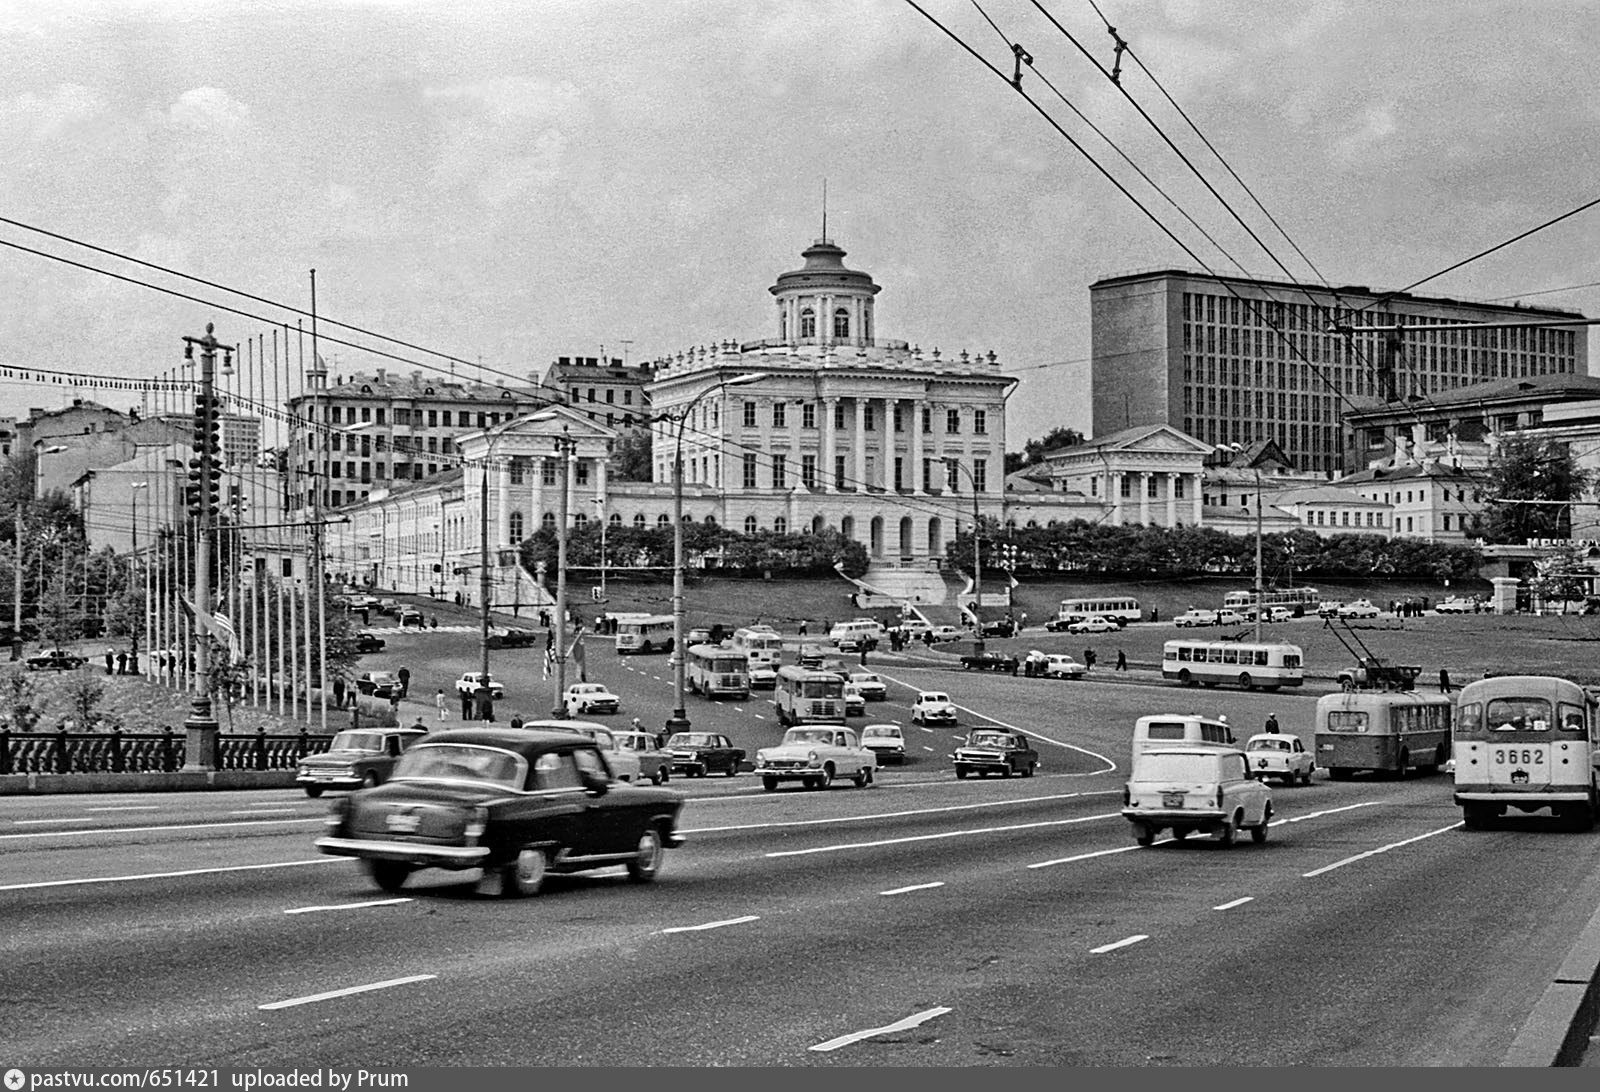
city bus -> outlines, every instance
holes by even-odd
[[[1462,688],[1457,699],[1454,738],[1455,773],[1454,800],[1462,809],[1465,827],[1480,830],[1512,807],[1526,813],[1548,806],[1553,815],[1583,829],[1592,828],[1600,802],[1600,777],[1596,768],[1599,723],[1595,695],[1571,681],[1557,677],[1518,675],[1475,680]]]
[[[618,654],[671,652],[674,644],[674,618],[670,615],[656,615],[637,613],[622,613],[611,616],[616,620],[615,648]]]
[[[730,644],[733,650],[746,656],[749,667],[766,667],[775,670],[781,663],[782,637],[774,628],[764,625],[740,627],[733,633]]]
[[[686,676],[688,689],[692,692],[705,695],[709,698],[729,697],[747,699],[751,690],[747,656],[730,648],[717,645],[700,644],[692,646],[687,651]]]
[[[1282,642],[1217,641],[1178,639],[1165,642],[1163,648],[1162,677],[1189,687],[1200,683],[1211,688],[1223,682],[1235,683],[1245,689],[1275,690],[1282,686],[1298,686],[1303,684],[1303,653],[1299,646]]]
[[[1316,764],[1328,770],[1331,780],[1347,780],[1357,771],[1383,772],[1402,779],[1412,767],[1431,774],[1450,759],[1453,701],[1444,695],[1423,695],[1415,691],[1355,691],[1327,694],[1318,699],[1314,732],[1314,755]]]
[[[1123,596],[1100,596],[1064,599],[1060,603],[1057,618],[1057,622],[1069,624],[1097,616],[1107,617],[1121,624],[1138,621],[1142,618],[1140,601],[1136,598]]]
[[[786,666],[778,669],[773,702],[776,708],[779,724],[786,726],[801,724],[845,724],[844,680],[839,673],[796,666]]]
[[[1264,609],[1282,605],[1293,611],[1298,607],[1304,612],[1315,612],[1321,601],[1320,591],[1313,587],[1263,589],[1260,600]],[[1222,608],[1235,610],[1242,614],[1256,606],[1257,597],[1255,591],[1236,591],[1225,594]]]

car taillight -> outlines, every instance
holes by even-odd
[[[331,802],[328,814],[324,820],[324,824],[328,829],[336,830],[343,826],[347,816],[350,797],[340,797]]]

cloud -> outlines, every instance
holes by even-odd
[[[506,78],[462,85],[424,89],[423,99],[431,106],[446,137],[433,162],[430,176],[437,187],[470,187],[486,205],[498,206],[554,180],[562,171],[569,143],[568,120],[577,116],[582,102],[574,85],[519,78]]]
[[[231,138],[243,132],[249,125],[250,111],[246,105],[234,99],[224,90],[214,87],[197,87],[184,92],[164,114],[164,120],[170,125],[183,130],[224,138]]]
[[[0,133],[6,134],[10,142],[47,141],[59,136],[64,130],[95,119],[105,111],[104,99],[95,91],[79,84],[64,83],[57,85],[43,96],[28,91],[0,102]]]

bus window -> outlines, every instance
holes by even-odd
[[[1477,733],[1481,727],[1482,705],[1475,702],[1460,705],[1457,716],[1457,727],[1458,735],[1466,736]]]
[[[1535,731],[1540,732],[1548,730],[1551,720],[1551,708],[1548,700],[1532,698],[1501,698],[1491,700],[1486,709],[1487,725],[1492,731]]]
[[[1335,711],[1327,713],[1327,727],[1329,731],[1365,733],[1368,729],[1370,715],[1366,712],[1348,711]]]
[[[1220,648],[1210,648],[1208,654],[1208,662],[1221,663],[1225,662],[1224,658],[1225,650]]]
[[[1257,666],[1269,666],[1269,653],[1265,650],[1257,650],[1254,654],[1254,664]]]
[[[1583,733],[1586,727],[1583,711],[1579,708],[1562,702],[1559,706],[1559,728],[1563,731]]]
[[[1177,657],[1179,661],[1190,662],[1192,659],[1193,650],[1186,646],[1180,646],[1177,650]]]
[[[1236,664],[1238,661],[1238,653],[1237,649],[1231,648],[1223,649],[1222,658],[1222,662],[1226,664]]]

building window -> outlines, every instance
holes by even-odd
[[[339,451],[342,449],[342,436],[338,433],[333,433],[330,438],[329,446],[332,451]],[[352,451],[355,445],[352,442]]]
[[[834,478],[834,489],[841,490],[845,488],[845,473],[846,461],[844,456],[840,455],[835,455]]]
[[[958,434],[960,431],[960,417],[959,410],[951,409],[947,411],[947,426],[946,430],[948,434]]]
[[[959,492],[959,478],[958,463],[952,459],[945,462],[947,472],[946,487],[952,493]]]
[[[802,427],[806,429],[816,429],[816,407],[814,403],[805,403],[802,407]]]
[[[973,430],[975,434],[982,435],[986,434],[986,422],[987,416],[985,410],[979,409],[974,410]]]
[[[744,533],[747,535],[754,535],[757,531],[758,527],[756,519],[752,514],[744,519]]]
[[[834,409],[834,427],[835,431],[842,431],[845,427],[845,420],[844,407],[841,402],[835,402]]]
[[[926,407],[922,409],[922,420],[921,431],[925,434],[931,434],[933,430],[932,427],[932,412],[931,408]]]
[[[743,426],[747,428],[753,428],[757,427],[757,417],[756,419],[757,408],[756,403],[752,401],[745,401],[743,404]]]
[[[921,479],[922,477],[922,488],[924,492],[930,492],[934,489],[932,475],[932,460],[925,457],[922,461]]]
[[[900,433],[904,431],[904,408],[897,403],[893,409],[892,419],[893,423],[893,432]]]
[[[614,404],[615,400],[615,389],[611,388],[607,388],[605,391],[605,401],[609,404]]]
[[[634,527],[641,530],[645,528],[647,523],[646,516],[642,513],[637,513],[633,520]]]
[[[1185,479],[1180,476],[1173,479],[1173,493],[1174,499],[1184,499],[1185,493]]]
[[[588,485],[590,474],[590,463],[586,460],[577,460],[575,464],[575,483],[578,485]]]
[[[986,459],[974,459],[972,470],[975,491],[980,493],[987,492],[986,475]]]
[[[814,310],[808,307],[800,311],[800,337],[803,339],[816,338],[816,318]]]
[[[509,484],[514,485],[523,485],[525,467],[523,459],[514,457],[510,460],[509,469]]]
[[[574,529],[581,530],[586,527],[588,520],[586,513],[578,512],[573,517]]]
[[[361,409],[361,422],[370,422],[370,407],[363,406]]]
[[[609,524],[613,527],[622,527],[622,516],[618,513],[613,513],[609,518]]]
[[[1153,474],[1146,478],[1146,496],[1153,499],[1157,497],[1158,491],[1157,480]]]
[[[1119,495],[1123,498],[1131,498],[1131,476],[1127,474],[1122,474],[1118,476],[1119,478]]]
[[[772,455],[772,488],[777,489],[786,488],[786,457],[782,455]]]
[[[542,529],[547,532],[553,532],[556,526],[556,522],[554,514],[550,512],[545,512],[541,520]]]
[[[849,313],[846,308],[840,307],[835,310],[833,320],[833,336],[840,339],[849,338]]]
[[[375,423],[380,424],[380,425],[385,423],[385,411],[381,406],[375,410]]]
[[[632,405],[632,389],[624,389],[623,394],[623,405],[628,406]]]
[[[427,413],[427,427],[436,427],[438,423],[438,413],[434,410],[429,410]]]
[[[743,489],[757,489],[757,456],[753,453],[745,453],[743,457]]]
[[[671,522],[669,516],[663,513],[658,516],[657,523],[657,528],[666,528],[670,526]]]
[[[330,423],[336,424],[341,423],[341,408],[337,406],[333,406],[330,410]]]
[[[894,460],[894,490],[899,491],[904,491],[904,458],[897,456]]]
[[[808,488],[816,488],[816,456],[812,454],[804,454],[802,458],[801,477],[802,483]]]
[[[509,528],[510,544],[515,545],[521,542],[524,536],[524,516],[519,510],[510,514],[508,522]]]
[[[788,529],[786,517],[779,516],[774,519],[773,531],[777,534],[786,534]]]
[[[772,407],[772,424],[774,428],[782,428],[786,427],[786,403],[782,401],[775,401]]]
[[[541,484],[547,486],[551,486],[556,484],[556,464],[554,460],[550,459],[543,459],[541,462]]]
[[[1451,515],[1447,513],[1442,516],[1443,522],[1443,530],[1448,531],[1452,530],[1451,523]]]
[[[863,416],[863,427],[864,431],[869,432],[875,431],[876,427],[875,420],[875,407],[870,404],[864,405]]]

